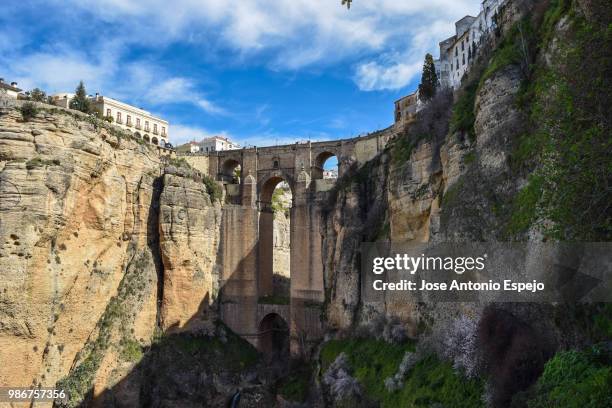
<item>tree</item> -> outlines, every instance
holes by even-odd
[[[73,109],[78,110],[85,113],[90,113],[92,109],[90,101],[87,96],[87,93],[83,81],[80,81],[75,91],[75,96],[71,99],[70,104],[70,108]]]
[[[45,92],[39,88],[35,88],[31,90],[30,94],[30,98],[32,101],[39,102],[46,102],[47,100],[47,96]]]
[[[428,101],[435,95],[438,85],[438,80],[436,72],[435,66],[432,55],[428,53],[425,57],[421,82],[419,86],[419,98],[424,101]]]

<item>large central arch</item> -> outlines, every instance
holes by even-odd
[[[264,298],[274,295],[274,265],[273,261],[274,257],[274,209],[272,206],[272,197],[277,186],[282,183],[288,183],[293,197],[293,190],[287,176],[283,176],[280,172],[269,176],[263,181],[260,189],[259,202],[259,226],[258,230],[259,234],[258,241],[258,273],[257,280],[259,297]],[[291,221],[291,210],[290,212],[290,223]]]

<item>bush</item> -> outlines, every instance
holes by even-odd
[[[480,359],[478,344],[478,321],[463,315],[453,321],[450,325],[445,327],[439,335],[442,342],[442,350],[440,350],[443,357],[449,360],[453,363],[453,368],[460,371],[469,378],[474,378],[479,375]]]
[[[214,179],[207,175],[202,175],[204,185],[206,186],[206,189],[212,201],[220,201],[222,197],[222,190],[218,183]]]
[[[23,121],[26,122],[34,118],[38,113],[38,109],[35,105],[35,104],[30,102],[26,102],[22,104],[23,105],[19,108],[22,118]]]
[[[543,373],[533,390],[535,396],[528,399],[527,404],[529,408],[561,407],[574,408],[594,408],[612,406],[612,395],[609,391],[612,387],[612,356],[609,344],[604,346],[595,346],[583,351],[570,350],[557,353],[546,365]]]

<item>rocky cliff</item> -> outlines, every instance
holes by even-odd
[[[405,298],[398,302],[389,295],[383,302],[367,303],[361,295],[359,246],[364,242],[386,239],[392,242],[493,241],[557,239],[606,239],[607,233],[593,225],[607,223],[599,212],[590,230],[584,229],[563,201],[568,197],[589,213],[567,180],[551,169],[567,169],[566,177],[573,178],[571,150],[582,149],[598,157],[599,166],[585,159],[574,163],[596,178],[604,177],[602,151],[609,142],[605,135],[608,119],[590,110],[592,102],[583,100],[585,94],[604,96],[610,87],[582,87],[572,78],[589,70],[602,81],[606,76],[603,62],[597,62],[596,49],[588,51],[584,24],[592,24],[589,29],[597,42],[606,40],[595,35],[596,17],[586,22],[598,2],[579,2],[573,6],[571,17],[566,14],[570,8],[567,2],[509,1],[498,16],[499,28],[490,38],[455,94],[439,92],[384,152],[360,169],[354,169],[338,181],[323,217],[325,274],[328,295],[327,320],[331,329],[346,329],[367,323],[380,314],[397,317],[406,323],[409,333],[416,336],[419,325],[429,318],[417,303],[406,306]],[[581,110],[600,136],[596,141],[577,128],[561,130],[570,122],[581,120],[577,110]],[[604,186],[597,191],[583,191],[585,199],[599,202],[603,209]],[[564,102],[575,103],[573,112],[558,110]],[[555,95],[553,89],[572,89],[571,94]],[[455,316],[460,309],[442,311],[440,315]],[[533,182],[542,180],[546,188]],[[576,136],[563,139],[568,133]],[[559,187],[567,194],[559,194]]]
[[[3,101],[0,117],[0,343],[3,357],[11,356],[12,364],[0,363],[0,384],[53,386],[59,381],[79,400],[93,387],[94,395],[119,381],[142,356],[141,348],[149,345],[160,329],[180,328],[188,324],[200,324],[208,319],[206,306],[215,300],[217,287],[215,263],[218,239],[219,208],[213,204],[201,180],[172,167],[163,175],[165,166],[155,150],[104,122],[76,112],[40,105],[35,115],[21,115],[17,102]]]

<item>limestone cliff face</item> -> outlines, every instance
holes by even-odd
[[[328,295],[327,318],[330,327],[343,329],[366,321],[380,313],[399,317],[408,324],[408,330],[415,334],[419,315],[418,305],[388,297],[376,302],[366,303],[361,295],[358,252],[361,243],[386,238],[393,242],[435,242],[451,240],[500,240],[499,220],[494,211],[495,203],[514,194],[524,180],[510,177],[509,157],[512,138],[520,134],[524,120],[515,103],[521,80],[520,69],[515,64],[493,73],[482,85],[475,96],[474,138],[470,138],[467,132],[446,131],[442,137],[417,138],[408,143],[398,139],[391,142],[388,149],[364,168],[340,181],[343,185],[331,199],[330,206],[323,217],[324,239],[323,258]],[[506,18],[513,21],[520,17],[519,9],[509,7],[512,16]]]
[[[163,176],[165,166],[154,149],[105,124],[74,111],[64,111],[44,104],[34,118],[24,121],[15,102],[2,100],[0,112],[0,349],[0,384],[26,386],[31,385],[54,386],[58,381],[72,392],[76,402],[92,389],[94,395],[119,382],[140,358],[142,347],[150,344],[158,328],[182,327],[189,321],[205,320],[200,307],[215,300],[217,282],[215,266],[218,241],[219,207],[212,204],[203,184],[171,167]],[[139,396],[126,389],[122,398],[137,401]]]
[[[194,180],[187,170],[170,167],[166,169],[166,173],[163,178],[163,191],[160,198],[160,247],[164,268],[164,272],[161,321],[164,329],[183,329],[196,330],[207,323],[212,324],[215,316],[214,310],[210,308],[218,295],[219,263],[218,259],[221,212],[220,204],[211,202],[205,186],[201,181]]]
[[[15,108],[3,108],[0,117],[0,180],[1,185],[0,256],[0,348],[4,357],[11,356],[11,364],[0,364],[0,383],[51,386],[69,371],[77,354],[96,330],[96,326],[136,256],[152,259],[148,245],[152,198],[154,194],[153,179],[159,175],[159,159],[154,153],[136,142],[112,134],[105,129],[97,129],[78,115],[43,112],[28,122],[22,122],[20,113]],[[157,272],[151,261],[151,267],[143,269],[141,279],[144,286],[132,319],[133,337],[148,343],[155,327]]]

